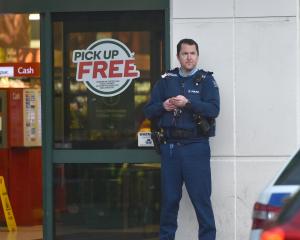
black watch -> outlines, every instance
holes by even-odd
[[[186,110],[187,109],[191,109],[192,107],[190,100],[189,99],[185,105]]]

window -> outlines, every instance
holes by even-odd
[[[296,155],[290,160],[290,162],[281,174],[277,181],[276,181],[275,185],[300,185],[300,173],[299,175],[300,169],[300,151],[298,151]]]
[[[116,240],[129,239],[133,240],[136,239],[157,239],[159,226],[160,206],[160,164],[130,164],[124,163],[122,164],[56,164],[54,170],[54,185],[55,219],[56,239],[112,239]]]
[[[163,12],[157,11],[134,11],[130,12],[104,12],[84,14],[54,14],[53,32],[54,48],[54,87],[55,141],[54,146],[58,149],[64,148],[81,149],[137,149],[137,133],[143,129],[148,129],[150,124],[145,118],[142,110],[149,97],[151,85],[158,79],[163,69],[164,56],[162,50],[164,46],[164,19]],[[140,73],[140,77],[133,80],[127,89],[118,95],[110,97],[99,96],[88,89],[83,82],[76,81],[76,65],[72,61],[72,54],[74,50],[85,49],[94,42],[103,39],[115,39],[125,44],[134,53],[136,66]]]

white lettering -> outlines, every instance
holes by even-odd
[[[199,94],[199,91],[197,90],[190,90],[189,88],[188,93]]]
[[[27,68],[19,67],[17,71],[18,71],[18,74],[34,74],[34,69],[31,67]]]

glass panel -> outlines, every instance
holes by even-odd
[[[300,185],[300,173],[299,175],[300,169],[300,149],[295,156],[290,160],[290,162],[281,174],[277,181],[276,180],[275,185]]]
[[[55,148],[84,148],[88,149],[95,148],[99,149],[137,148],[137,131],[149,129],[150,124],[143,115],[142,109],[149,96],[151,86],[163,70],[162,65],[163,31],[164,21],[162,12],[113,12],[93,15],[88,18],[81,16],[70,18],[56,16],[53,24],[54,30],[54,85],[55,97],[54,101],[55,127]],[[88,89],[84,83],[76,80],[76,65],[72,61],[73,50],[86,49],[94,42],[102,39],[116,39],[126,45],[134,54],[136,67],[140,72],[140,77],[133,80],[127,89],[116,96],[106,97],[97,95]],[[76,21],[79,17],[81,22]]]
[[[3,176],[16,223],[18,228],[16,232],[8,232],[4,213],[0,202],[0,239],[42,239],[43,231],[42,172],[42,152],[40,139],[41,133],[40,125],[41,126],[40,81],[39,71],[40,59],[40,23],[38,19],[31,19],[32,14],[15,14],[0,14],[0,115],[0,176]],[[5,72],[5,68],[10,70]]]
[[[55,209],[55,217],[56,239],[63,240],[70,239],[74,240],[79,239],[101,239],[120,240],[124,239],[137,240],[149,239],[153,240],[158,238],[160,206],[160,164],[125,164],[59,164],[55,165],[54,177]]]

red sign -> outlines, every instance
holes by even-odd
[[[0,63],[0,76],[3,77],[40,77],[40,63]],[[12,75],[12,71],[9,69],[13,70],[13,74]]]

